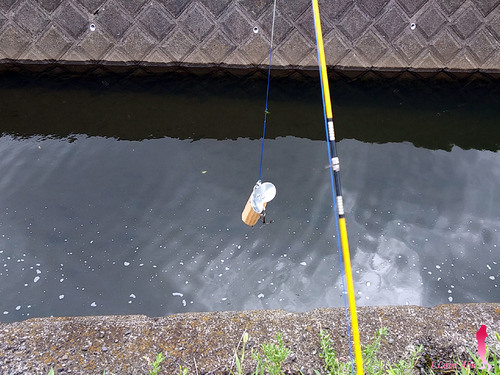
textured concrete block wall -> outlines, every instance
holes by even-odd
[[[139,64],[150,63],[161,65],[198,65],[261,66],[268,63],[273,0],[0,0],[0,60],[4,62],[84,62],[101,64],[110,62]],[[449,70],[500,72],[500,0],[321,0],[320,5],[328,65],[343,69],[375,69],[399,71],[409,69],[429,71]],[[278,67],[299,68],[316,68],[315,40],[310,0],[277,0],[274,65]]]

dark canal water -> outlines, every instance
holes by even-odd
[[[254,78],[163,76],[136,78],[112,76],[82,79],[3,74],[0,85],[0,321],[7,322],[42,316],[137,314],[158,316],[180,312],[279,308],[294,311],[343,305],[335,228],[319,85],[316,80],[274,79],[271,83],[267,139],[265,145],[263,179],[277,186],[277,196],[268,206],[269,225],[245,226],[240,215],[258,175],[266,80]],[[333,80],[332,89],[347,222],[358,305],[432,305],[448,303],[500,302],[499,242],[500,236],[500,90],[494,85],[475,82],[373,82]]]

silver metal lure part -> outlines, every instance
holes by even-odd
[[[268,182],[263,183],[259,180],[255,185],[252,194],[250,198],[250,202],[252,207],[255,212],[260,213],[264,212],[264,204],[270,201],[275,198],[276,192],[276,188],[272,183]]]

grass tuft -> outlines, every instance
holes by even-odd
[[[381,360],[377,356],[383,337],[387,335],[387,328],[381,328],[376,332],[374,337],[369,344],[365,346],[362,352],[364,372],[370,375],[411,375],[420,353],[423,347],[419,347],[411,353],[408,359],[402,360],[395,364],[386,364]],[[320,330],[320,340],[321,352],[319,355],[324,361],[325,365],[324,370],[326,370],[328,375],[345,375],[352,374],[353,370],[350,362],[346,361],[341,361],[337,356],[332,346],[332,342],[329,335],[324,330]],[[316,375],[322,375],[319,371],[315,370]]]
[[[416,373],[416,364],[422,352],[422,346],[418,347],[409,354],[408,358],[395,363],[386,363],[377,357],[383,339],[387,334],[387,328],[381,328],[375,334],[372,340],[363,348],[362,353],[364,365],[364,373],[368,375],[410,375]],[[284,375],[282,365],[293,352],[284,345],[282,334],[278,333],[276,337],[276,342],[262,344],[259,350],[252,350],[251,355],[256,362],[252,375]],[[487,347],[485,356],[491,366],[490,370],[481,368],[483,364],[481,358],[468,350],[471,360],[460,362],[459,358],[453,363],[448,363],[446,369],[441,368],[436,372],[431,367],[430,372],[422,372],[427,375],[445,374],[450,375],[500,375],[500,352]],[[334,350],[332,341],[328,333],[324,330],[320,330],[320,350],[319,357],[323,359],[324,365],[323,372],[314,369],[315,375],[348,375],[354,373],[351,362],[342,358],[338,358]],[[243,364],[245,357],[245,350],[248,339],[248,333],[244,332],[234,352],[234,357],[232,365],[229,371],[231,375],[244,375]],[[158,375],[161,368],[161,363],[167,358],[160,352],[153,361],[144,356],[151,368],[148,375]],[[179,375],[186,375],[190,374],[188,367],[179,366]],[[496,340],[500,346],[500,335],[495,331]],[[55,375],[53,367],[47,375]],[[239,347],[242,342],[242,346],[239,352]],[[235,366],[236,373],[232,371]]]

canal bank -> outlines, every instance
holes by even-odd
[[[147,70],[162,70],[174,67],[195,68],[220,68],[236,72],[265,66],[268,62],[272,19],[273,0],[242,0],[234,1],[188,0],[176,1],[144,0],[129,2],[113,0],[8,0],[0,3],[0,66],[6,69],[20,66],[43,70],[45,65],[57,64],[68,69],[84,71],[100,66],[109,69],[131,70],[141,67]],[[320,1],[320,7],[326,51],[327,64],[336,70],[354,76],[369,71],[385,76],[394,76],[402,73],[427,77],[436,75],[455,78],[474,73],[497,77],[500,72],[500,1],[464,0],[451,2],[438,0],[365,0],[361,1],[343,0],[339,1]],[[273,66],[278,69],[306,71],[317,70],[314,29],[310,0],[278,1],[275,24]]]
[[[277,333],[282,333],[284,343],[293,353],[283,367],[291,374],[313,374],[314,369],[322,370],[324,365],[320,358],[319,331],[324,328],[332,338],[333,345],[340,358],[349,358],[344,308],[330,308],[301,313],[292,313],[280,310],[173,314],[169,316],[154,318],[143,316],[116,316],[41,318],[0,325],[0,365],[3,374],[46,374],[51,367],[61,374],[101,374],[105,371],[116,374],[144,374],[148,368],[146,357],[152,359],[160,352],[165,353],[167,358],[162,365],[163,374],[177,374],[180,366],[190,368],[190,374],[224,374],[231,367],[235,348],[244,332],[248,332],[247,350],[258,349],[262,343],[275,342]],[[500,303],[481,304],[452,304],[426,308],[414,306],[359,307],[360,332],[363,345],[367,344],[379,328],[387,326],[388,334],[382,342],[379,358],[391,362],[407,359],[411,351],[422,344],[424,354],[416,367],[425,368],[435,363],[453,363],[459,355],[465,361],[468,349],[473,353],[477,352],[476,331],[484,324],[487,328],[486,344],[500,350],[493,331],[500,331]],[[247,353],[246,366],[254,364]]]

